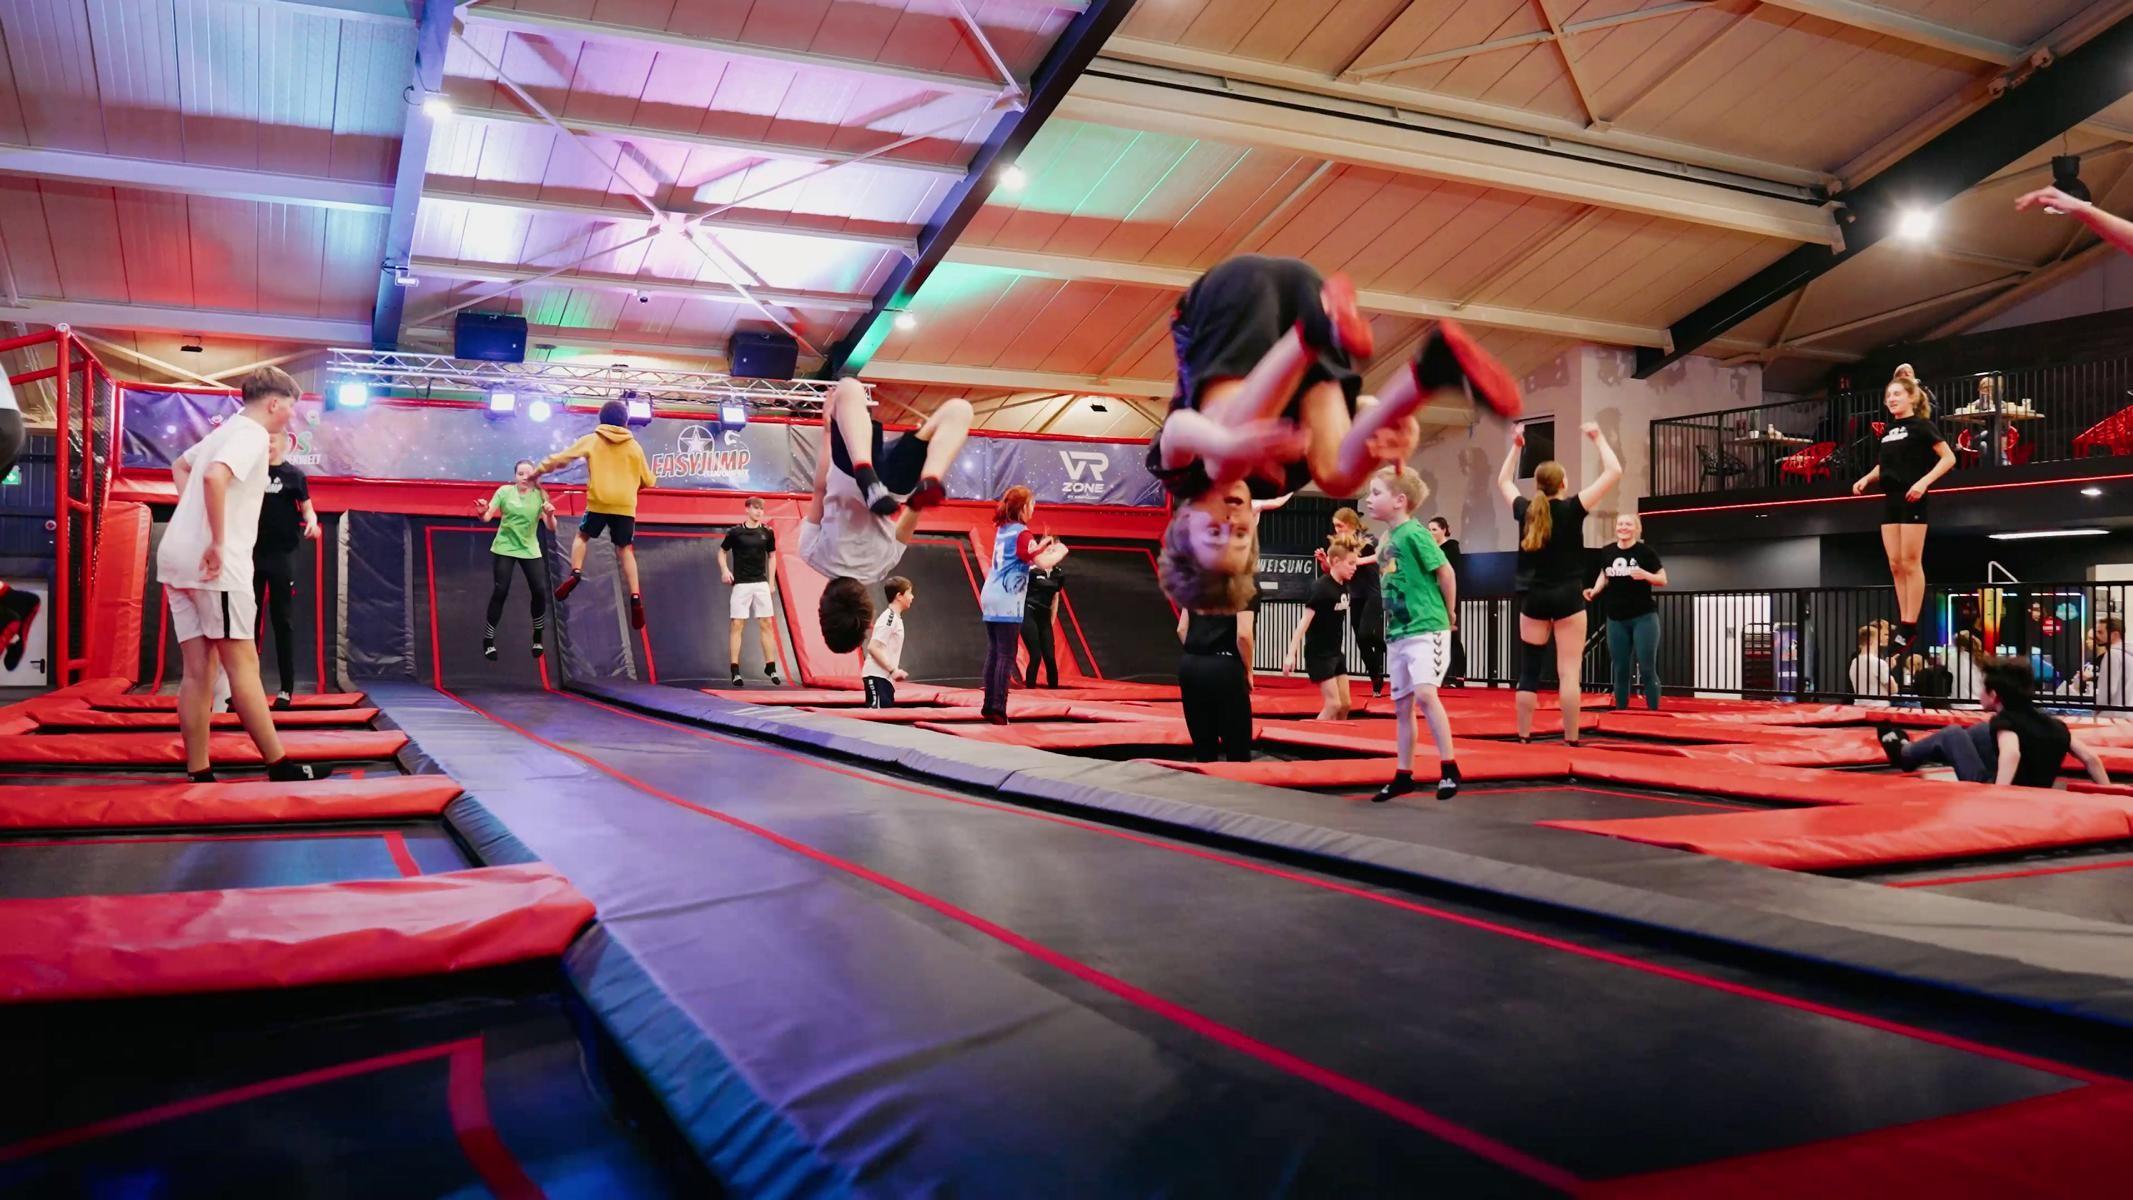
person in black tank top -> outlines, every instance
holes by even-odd
[[[1931,419],[1931,393],[1919,384],[1910,364],[1901,364],[1885,389],[1884,402],[1891,418],[1881,436],[1879,459],[1875,467],[1852,486],[1855,496],[1878,484],[1884,497],[1880,529],[1899,608],[1897,632],[1888,649],[1889,656],[1900,659],[1916,645],[1925,589],[1922,555],[1927,533],[1927,494],[1932,485],[1955,465],[1955,457]]]
[[[1521,743],[1530,740],[1547,643],[1554,638],[1564,744],[1577,745],[1580,709],[1581,663],[1587,629],[1584,590],[1587,567],[1582,525],[1589,510],[1614,488],[1623,473],[1619,459],[1595,423],[1586,422],[1581,430],[1600,455],[1602,470],[1581,493],[1568,493],[1564,465],[1552,460],[1539,464],[1534,473],[1534,496],[1520,496],[1515,482],[1524,441],[1522,426],[1514,428],[1510,447],[1498,477],[1499,490],[1510,506],[1519,531],[1518,575],[1525,588],[1520,597],[1520,664],[1516,695],[1517,730]]]
[[[1377,542],[1364,531],[1360,515],[1353,508],[1342,507],[1333,516],[1334,537],[1351,537],[1360,542],[1355,571],[1346,586],[1349,607],[1348,616],[1365,672],[1370,677],[1373,697],[1381,694],[1385,675],[1386,640]]]
[[[1178,673],[1181,699],[1197,762],[1251,761],[1251,665],[1256,614],[1248,608],[1237,613],[1205,613],[1186,609],[1179,615],[1178,632],[1183,648]]]

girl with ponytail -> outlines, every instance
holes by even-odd
[[[1918,626],[1925,590],[1922,556],[1928,523],[1927,494],[1930,486],[1955,466],[1955,456],[1931,419],[1931,393],[1920,384],[1910,364],[1899,364],[1883,395],[1891,420],[1881,439],[1878,464],[1852,487],[1856,496],[1879,482],[1883,498],[1881,533],[1895,589],[1899,613],[1896,635],[1888,645],[1891,656],[1907,655],[1918,640]]]
[[[1582,527],[1586,514],[1620,481],[1621,462],[1595,423],[1587,423],[1581,429],[1600,454],[1602,470],[1583,491],[1564,497],[1568,482],[1563,464],[1550,460],[1535,469],[1533,497],[1520,496],[1516,486],[1517,465],[1524,442],[1522,427],[1514,427],[1511,446],[1499,474],[1499,488],[1520,528],[1518,565],[1521,656],[1516,696],[1517,728],[1521,742],[1529,741],[1547,643],[1554,638],[1564,743],[1577,745],[1580,704],[1580,669],[1587,624],[1584,582],[1588,573]]]

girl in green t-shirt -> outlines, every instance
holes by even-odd
[[[532,654],[537,658],[542,655],[549,593],[537,528],[543,523],[553,532],[556,526],[555,509],[536,482],[535,463],[521,459],[515,466],[516,482],[499,486],[489,499],[476,502],[482,521],[500,520],[499,528],[491,546],[494,583],[488,606],[482,653],[493,662],[497,657],[495,642],[497,621],[501,618],[510,587],[514,567],[525,575],[530,593],[532,620]]]

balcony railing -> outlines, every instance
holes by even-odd
[[[1833,394],[1828,400],[1794,401],[1655,420],[1651,425],[1650,496],[1686,496],[1725,491],[1849,484],[1874,466],[1888,418],[1880,385]],[[2031,464],[2133,454],[2133,356],[2117,356],[2070,363],[1927,380],[1936,423],[1957,454],[1957,474]]]

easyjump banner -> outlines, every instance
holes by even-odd
[[[522,414],[494,418],[482,408],[373,402],[369,407],[326,412],[317,400],[302,401],[290,428],[297,437],[290,461],[311,474],[327,477],[419,481],[499,481],[511,479],[516,461],[541,459],[570,445],[598,424],[593,413],[558,410],[547,422],[534,422]],[[1145,468],[1143,445],[972,436],[945,481],[953,499],[989,500],[1016,483],[1031,487],[1040,503],[1162,506],[1162,487]],[[663,487],[767,494],[810,492],[821,433],[819,425],[761,422],[731,429],[696,418],[656,418],[635,431]],[[128,387],[124,391],[124,467],[163,469],[240,407],[235,394]],[[585,467],[577,463],[551,477],[560,484],[583,482]]]

